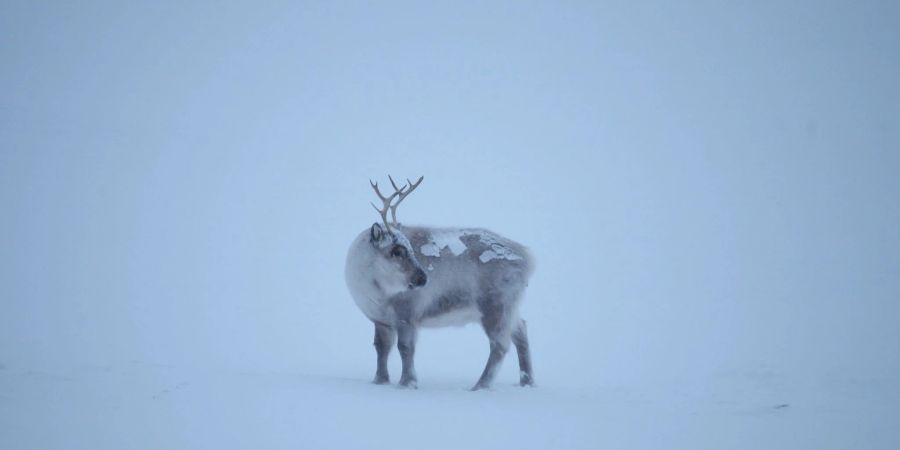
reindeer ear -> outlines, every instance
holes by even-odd
[[[376,222],[372,226],[370,232],[371,242],[375,243],[380,242],[383,238],[385,234],[382,225]]]

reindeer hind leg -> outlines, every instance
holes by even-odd
[[[534,386],[534,381],[528,337],[527,332],[526,322],[520,319],[516,324],[511,337],[517,351],[520,371],[520,386]]]
[[[511,330],[509,316],[509,308],[498,302],[496,303],[483,303],[479,305],[482,313],[482,324],[490,343],[490,353],[483,373],[472,390],[488,389],[492,383],[509,347],[511,339]]]

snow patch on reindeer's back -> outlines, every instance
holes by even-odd
[[[503,242],[503,240],[492,234],[486,232],[478,233],[481,243],[489,247],[480,254],[479,259],[483,264],[495,259],[503,259],[512,261],[525,259],[524,257],[516,252],[513,248]]]
[[[477,228],[441,228],[419,227],[403,227],[413,246],[419,254],[437,264],[438,258],[453,259],[459,258],[472,260],[479,264],[487,264],[494,265],[502,263],[524,268],[529,274],[532,269],[532,259],[526,247],[516,242],[488,230]]]
[[[495,259],[518,260],[524,259],[523,258],[508,248],[498,245],[492,246],[492,248],[481,253],[479,259],[483,264]]]
[[[459,256],[468,249],[461,239],[467,233],[463,230],[433,230],[427,238],[428,242],[420,246],[420,252],[424,255],[434,257],[440,257],[443,249],[447,249],[455,256]]]

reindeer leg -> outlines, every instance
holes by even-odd
[[[531,363],[531,359],[526,325],[525,321],[520,319],[513,330],[512,335],[512,340],[517,350],[520,373],[520,386],[534,386],[534,381]]]
[[[472,391],[489,388],[510,345],[511,333],[507,308],[498,302],[489,300],[479,305],[482,313],[482,325],[488,337],[490,345],[490,353],[484,370],[476,385],[471,389]]]
[[[375,327],[374,345],[376,350],[377,358],[377,367],[375,376],[373,380],[373,384],[388,384],[390,380],[387,363],[389,354],[396,340],[396,332],[389,326],[385,324],[376,322]]]
[[[409,321],[403,320],[397,325],[398,341],[398,348],[402,362],[402,372],[399,386],[417,389],[417,378],[414,366],[414,359],[415,347],[417,336],[417,330]]]

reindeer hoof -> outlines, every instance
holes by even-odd
[[[380,385],[390,384],[390,380],[388,376],[380,376],[376,375],[376,376],[372,381],[373,384]]]
[[[487,389],[489,388],[489,386],[478,383],[480,384],[477,384],[470,389],[471,392]]]
[[[402,388],[413,389],[417,389],[417,380],[413,379],[408,379],[406,380],[402,380],[398,383],[398,387]]]
[[[525,386],[529,386],[534,387],[534,381],[530,375],[524,372],[520,372],[520,386],[525,387]]]

